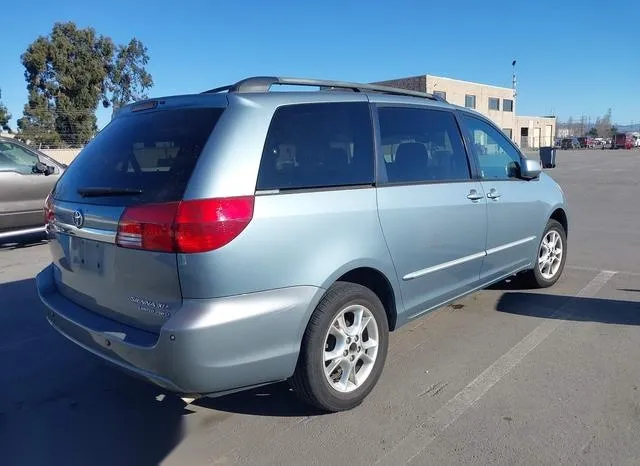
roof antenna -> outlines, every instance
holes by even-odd
[[[516,60],[513,60],[512,63],[512,82],[513,96],[514,98],[517,96],[516,85],[516,74],[515,70]]]

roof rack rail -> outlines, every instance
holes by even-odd
[[[315,79],[301,78],[272,77],[268,76],[257,76],[244,79],[234,84],[215,88],[202,92],[205,93],[217,93],[226,91],[232,93],[268,92],[273,85],[286,85],[319,87],[324,90],[330,90],[341,89],[350,90],[354,92],[363,92],[367,91],[395,95],[409,96],[429,99],[437,101],[446,102],[442,97],[429,93],[409,90],[383,85],[347,82]]]

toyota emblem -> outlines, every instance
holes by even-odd
[[[82,228],[82,227],[84,223],[84,217],[81,211],[75,211],[73,214],[73,221],[74,225],[78,228]]]

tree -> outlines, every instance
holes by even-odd
[[[611,120],[612,116],[611,108],[609,109],[602,118],[597,119],[596,126],[598,133],[603,136],[610,135],[610,131],[612,124]]]
[[[11,118],[12,117],[7,108],[0,100],[0,128],[10,132],[11,131],[9,126],[8,123]],[[1,100],[1,89],[0,91],[0,98]]]
[[[588,131],[587,135],[593,137],[598,137],[598,132],[596,128],[597,127],[593,127]]]
[[[41,146],[58,147],[61,142],[61,138],[58,132],[56,131],[55,110],[52,105],[44,96],[39,94],[31,90],[29,97],[29,103],[25,105],[22,118],[17,121],[19,131],[17,137],[24,142],[29,142]]]
[[[130,102],[146,98],[145,90],[151,88],[153,84],[152,76],[146,71],[145,67],[149,60],[147,48],[138,39],[134,38],[125,46],[118,46],[114,64],[110,74],[108,88],[111,93],[111,103],[116,109]]]
[[[145,69],[148,59],[147,50],[139,40],[133,38],[127,46],[116,46],[111,38],[97,34],[93,28],[80,29],[72,22],[54,24],[50,35],[38,37],[27,49],[21,58],[24,66],[29,98],[24,110],[24,117],[17,122],[24,139],[28,137],[35,143],[53,143],[57,141],[74,146],[86,144],[93,136],[97,129],[95,112],[100,100],[106,108],[113,103],[120,105],[145,96],[143,92],[153,85],[151,76]]]

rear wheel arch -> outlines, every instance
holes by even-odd
[[[390,331],[396,328],[398,312],[396,298],[396,293],[391,283],[385,274],[374,268],[365,266],[353,269],[345,273],[338,278],[335,282],[347,282],[361,285],[369,289],[375,293],[382,303],[384,307]]]

